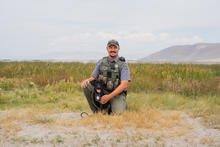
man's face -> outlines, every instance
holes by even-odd
[[[121,48],[114,45],[111,45],[107,47],[107,49],[109,56],[113,57],[113,58],[119,55],[118,54],[118,53],[120,49]]]

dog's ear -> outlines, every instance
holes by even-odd
[[[91,82],[90,80],[91,85],[95,86],[96,80],[92,80]]]

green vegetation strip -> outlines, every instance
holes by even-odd
[[[129,64],[131,73],[131,83],[129,83],[128,91],[129,91],[127,99],[128,103],[128,111],[141,111],[147,108],[154,108],[162,110],[177,110],[184,111],[196,117],[201,117],[213,124],[220,124],[220,65],[212,65],[170,64]],[[90,111],[89,107],[80,87],[82,81],[90,76],[95,64],[69,63],[58,63],[36,62],[0,62],[0,110],[17,109],[37,109],[43,111],[52,113],[80,111]]]
[[[127,89],[131,92],[156,92],[160,91],[165,92],[172,92],[188,96],[200,96],[205,94],[220,95],[220,65],[205,65],[183,64],[129,64],[132,81]],[[63,80],[66,82],[81,83],[85,79],[91,76],[92,71],[96,65],[93,63],[84,64],[82,63],[61,63],[39,62],[0,62],[0,78],[4,78],[9,79],[13,78],[29,80],[35,84],[39,86],[44,87],[48,85],[53,85],[58,83]],[[15,87],[14,83],[7,83],[1,82],[0,87],[5,90]]]

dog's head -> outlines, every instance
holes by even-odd
[[[96,79],[90,82],[94,87],[94,88],[96,95],[95,99],[96,101],[100,101],[102,96],[104,95],[103,92],[103,90],[105,85],[103,80],[99,79]]]
[[[97,91],[97,93],[100,93],[100,90],[104,89],[104,87],[105,85],[103,80],[99,79],[96,79],[90,82],[94,87]]]

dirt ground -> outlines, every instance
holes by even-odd
[[[202,124],[200,118],[195,119],[190,117],[184,113],[181,114],[183,118],[181,123],[188,125],[188,129],[184,129],[178,126],[173,126],[172,130],[167,130],[165,129],[159,130],[136,128],[129,127],[121,129],[113,129],[107,126],[103,128],[103,124],[98,124],[95,126],[79,126],[57,125],[47,125],[51,123],[45,123],[42,121],[50,121],[50,119],[46,120],[43,120],[39,123],[31,123],[24,120],[21,125],[20,121],[13,120],[13,124],[16,124],[10,126],[10,122],[0,125],[0,147],[13,147],[28,146],[45,147],[56,146],[71,147],[75,146],[79,147],[84,146],[98,146],[102,147],[121,146],[119,147],[128,146],[136,147],[143,146],[153,147],[156,146],[166,146],[164,147],[176,146],[180,147],[193,146],[205,147],[212,146],[220,147],[220,130],[206,127]],[[56,114],[50,115],[50,118],[66,121],[70,120],[73,121],[77,121],[82,118],[78,112],[72,113],[66,113]],[[0,118],[2,119],[10,115],[13,112],[7,111],[9,112],[0,112]],[[8,118],[7,121],[11,121]]]

